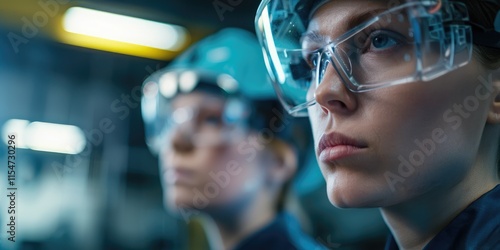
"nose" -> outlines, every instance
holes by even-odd
[[[174,152],[186,154],[191,152],[194,151],[195,145],[194,147],[192,132],[189,128],[188,130],[189,125],[185,124],[184,123],[184,127],[179,127],[175,128],[173,132],[172,131],[171,142],[172,149]]]
[[[325,60],[326,65],[324,74],[320,82],[315,91],[315,95],[316,101],[324,114],[334,113],[335,114],[346,115],[355,111],[358,105],[356,97],[351,91],[347,89],[341,76],[341,68],[335,67],[330,59]]]

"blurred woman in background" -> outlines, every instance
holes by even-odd
[[[164,191],[164,202],[167,207],[189,221],[193,215],[202,215],[211,249],[324,249],[320,245],[304,234],[292,216],[284,211],[285,198],[288,191],[288,186],[297,170],[298,160],[295,147],[291,142],[290,130],[294,127],[281,110],[268,81],[260,49],[256,40],[249,32],[233,29],[227,29],[201,41],[179,57],[166,68],[155,73],[145,81],[143,88],[142,112],[146,127],[148,146],[159,155],[161,179]]]

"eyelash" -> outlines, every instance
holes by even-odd
[[[360,46],[356,46],[364,53],[366,53],[369,49],[372,43],[374,38],[378,35],[386,35],[390,37],[392,39],[396,41],[396,46],[398,46],[404,43],[406,39],[400,34],[394,31],[386,30],[370,30],[368,31],[363,33],[362,36],[358,37],[357,40],[362,40],[362,42],[357,43],[362,45]],[[304,58],[304,59],[309,66],[314,66],[311,57],[317,53],[322,49],[307,49],[311,51],[309,52],[308,52]]]
[[[383,49],[380,51],[373,51],[374,53],[378,53],[387,52],[392,50],[400,46],[404,43],[405,39],[398,33],[393,31],[387,30],[372,30],[374,31],[369,31],[367,36],[362,38],[363,40],[362,45],[360,49],[363,54],[369,52],[370,52],[372,44],[374,40],[373,39],[380,35],[385,35],[396,42],[396,44],[388,49]]]

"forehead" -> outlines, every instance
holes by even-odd
[[[332,1],[327,1],[315,8],[315,10],[310,14],[311,18],[308,27],[308,32],[314,32],[320,35],[331,35],[333,31],[334,33],[342,31],[344,32],[369,19],[391,8],[404,2],[404,0],[397,1],[377,0],[334,0]]]
[[[213,94],[200,91],[196,91],[190,93],[184,94],[180,94],[175,97],[171,100],[171,104],[174,109],[185,107],[203,108],[207,109],[218,110],[222,110],[224,107],[225,101],[224,97]]]

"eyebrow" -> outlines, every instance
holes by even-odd
[[[376,8],[378,9],[374,9],[367,11],[361,12],[360,14],[354,15],[348,17],[346,23],[346,28],[344,33],[365,22],[387,10],[387,8]],[[307,39],[307,41],[310,41],[316,43],[322,43],[326,42],[326,37],[323,35],[318,32],[320,31],[315,30],[313,31],[309,31],[304,34],[301,38],[300,41],[302,42]]]
[[[319,31],[315,30],[313,31],[309,31],[304,34],[300,39],[300,43],[302,44],[305,40],[310,41],[314,43],[322,44],[322,43],[326,42],[326,37],[320,34]]]

